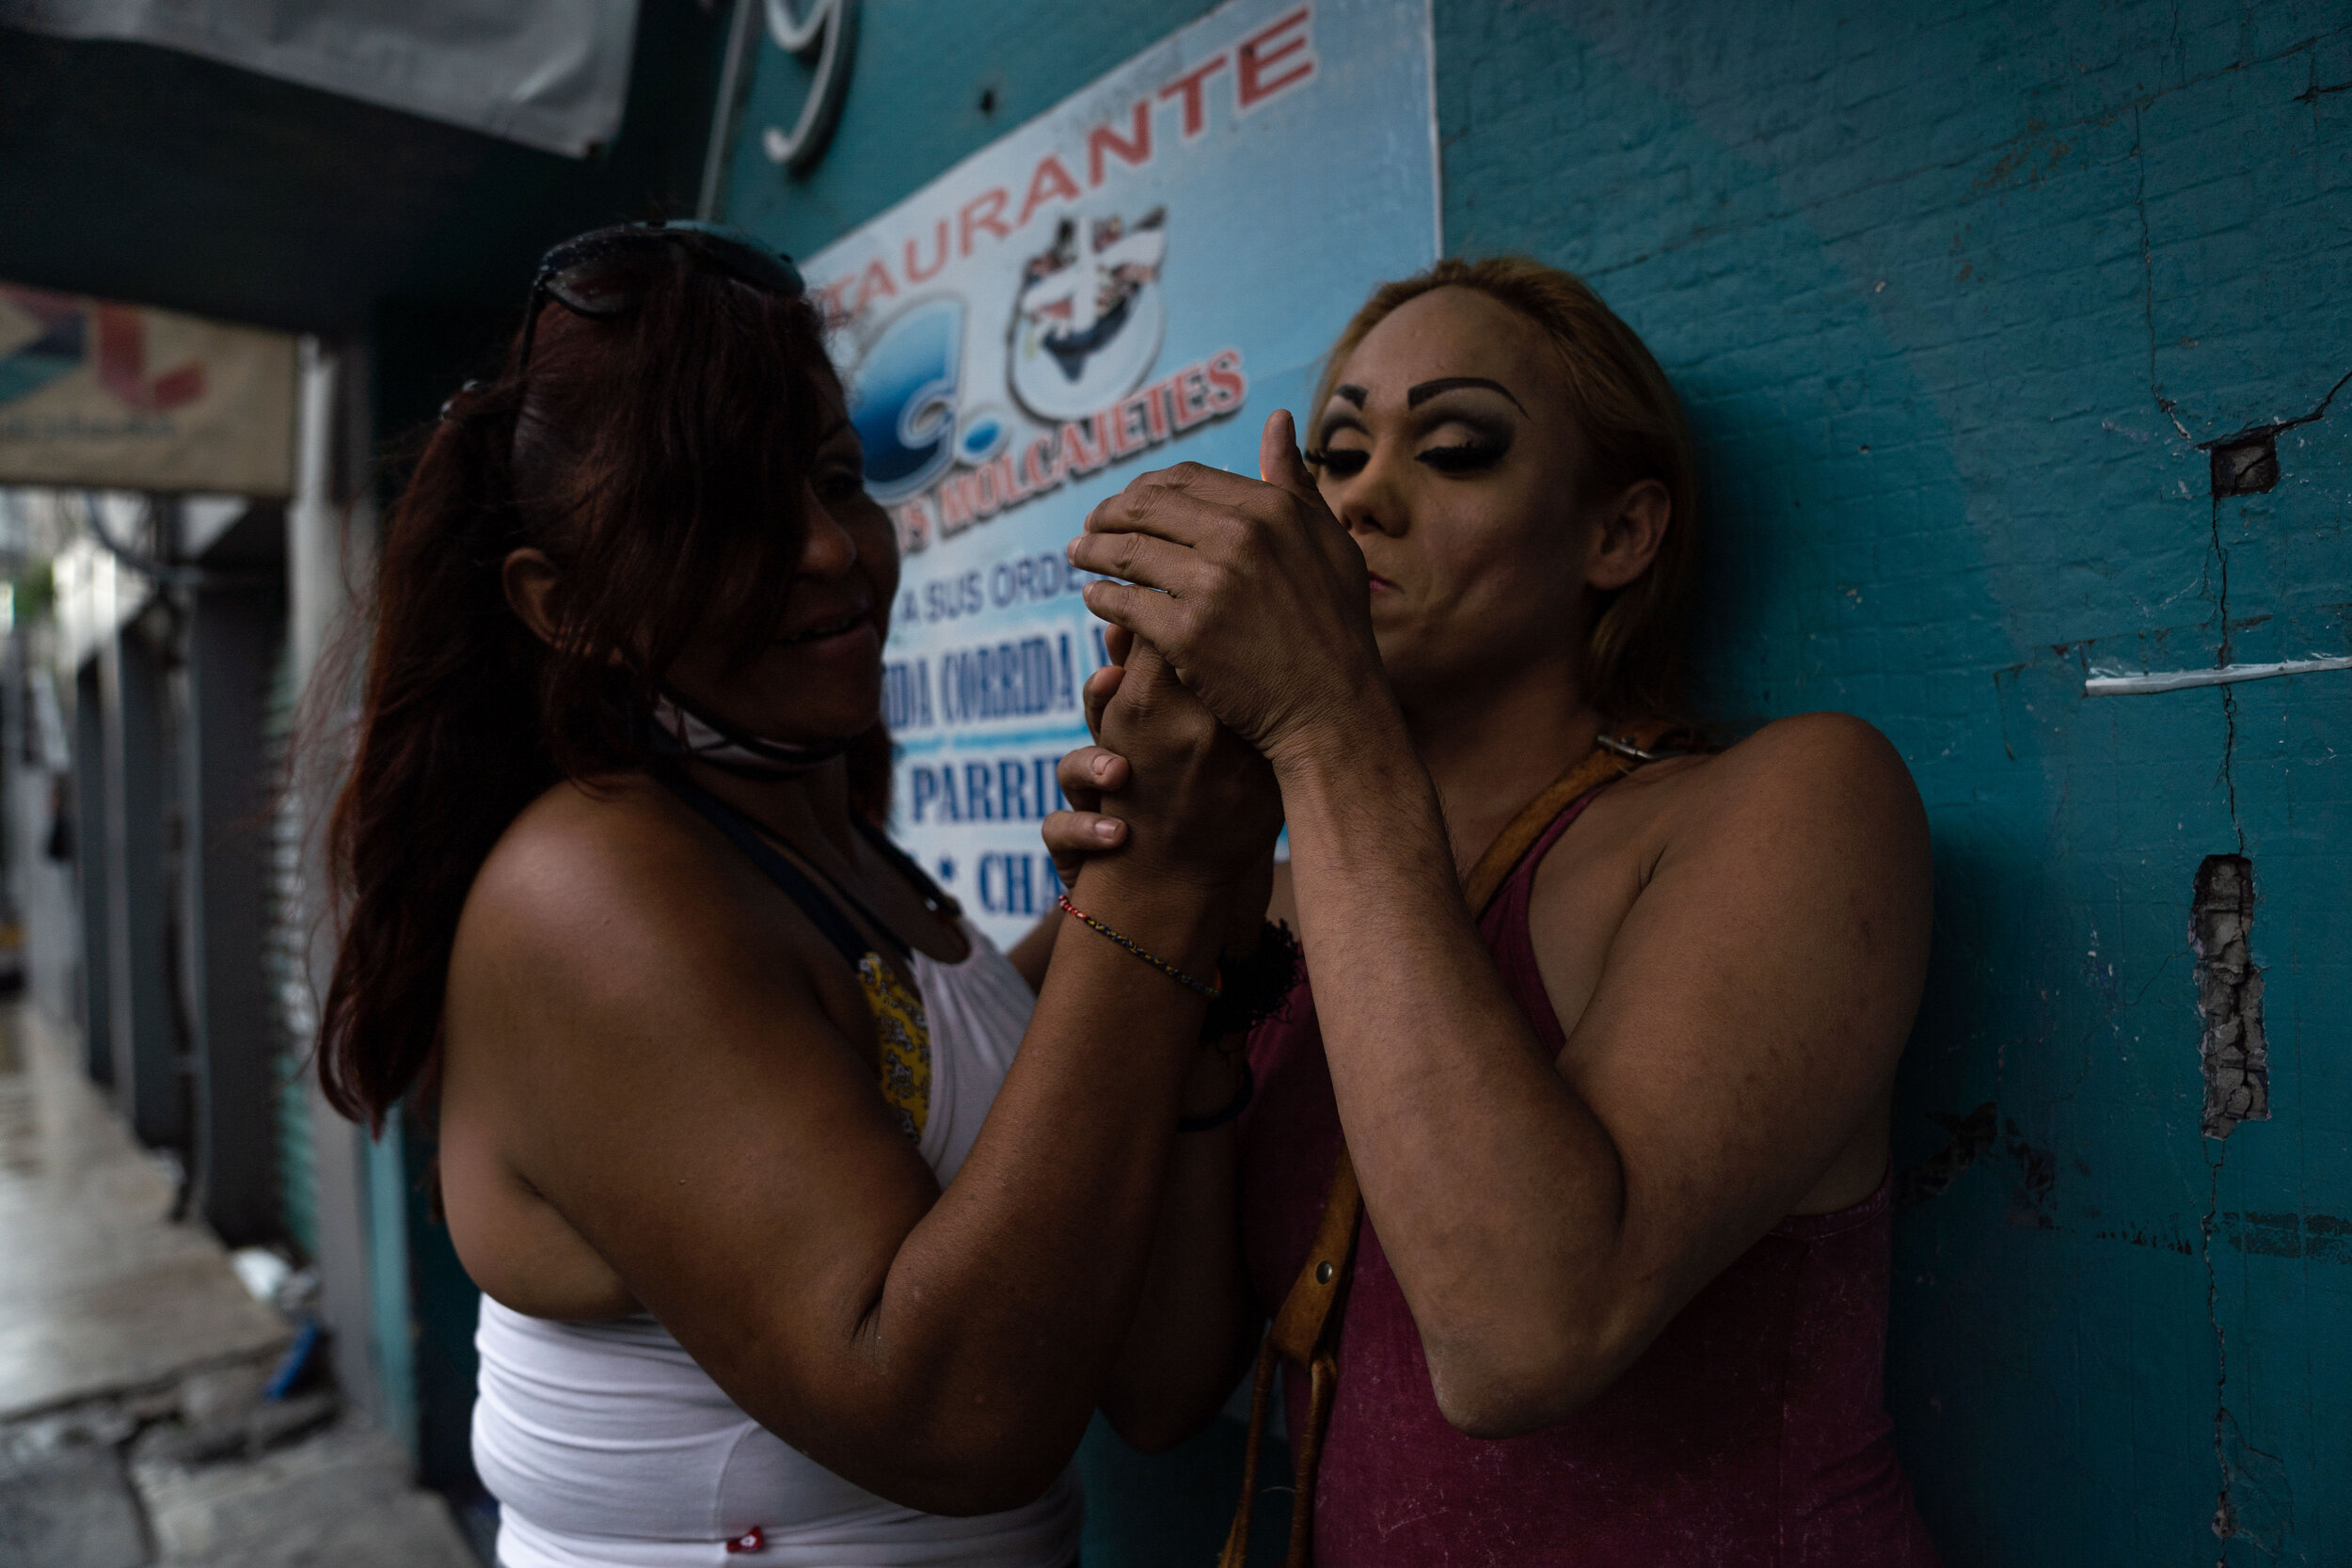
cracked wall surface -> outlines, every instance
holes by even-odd
[[[1704,449],[1709,585],[1701,626],[1709,709],[1731,727],[1817,707],[1862,713],[1902,749],[1929,805],[1937,843],[1937,939],[1928,996],[1899,1087],[1897,1258],[1889,1376],[1896,1432],[1930,1525],[1953,1565],[2352,1562],[2352,671],[2087,700],[2086,675],[2325,659],[2352,652],[2352,14],[2320,5],[1742,6],[1728,0],[1438,5],[1436,13],[1448,249],[1528,252],[1584,273],[1653,345],[1688,403]],[[2264,1024],[2266,1121],[2255,1120],[2248,1022]],[[2201,867],[2225,862],[2260,870],[2237,906]],[[2209,1093],[2234,1133],[2209,1139]]]
[[[2209,1138],[2226,1138],[2241,1123],[2270,1118],[2267,1049],[2262,1011],[2263,974],[2249,956],[2255,899],[2252,866],[2242,855],[2208,856],[2197,872],[2189,928],[2196,962],[2197,1008],[2204,1028],[2200,1042],[2205,1087],[2201,1127]]]

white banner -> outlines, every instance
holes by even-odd
[[[125,40],[168,47],[303,85],[579,158],[612,139],[620,125],[629,79],[637,0],[0,0],[0,24],[72,38]]]

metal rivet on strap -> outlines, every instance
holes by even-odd
[[[1319,1263],[1315,1272],[1316,1283],[1327,1285],[1330,1283],[1334,1275],[1334,1266],[1328,1259]]]

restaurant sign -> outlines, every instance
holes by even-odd
[[[888,652],[886,714],[898,745],[897,832],[999,941],[1050,908],[1057,884],[1038,845],[1038,822],[1058,803],[1053,763],[1084,735],[1078,688],[1105,655],[1061,551],[1093,504],[1149,468],[1187,459],[1253,473],[1260,424],[1274,407],[1301,408],[1322,352],[1375,283],[1425,267],[1438,252],[1427,0],[1233,0],[970,158],[812,259],[805,269],[832,317],[872,493],[896,517],[905,566]]]

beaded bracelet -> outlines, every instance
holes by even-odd
[[[1199,980],[1147,951],[1130,939],[1075,907],[1065,893],[1057,896],[1057,905],[1061,911],[1128,951],[1136,957],[1192,990],[1215,1002],[1223,994],[1219,986]]]

